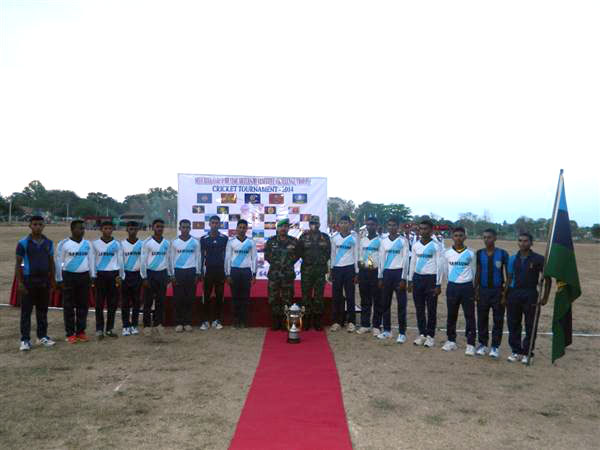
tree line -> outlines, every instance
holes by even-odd
[[[129,195],[121,202],[101,192],[90,192],[84,199],[71,190],[46,189],[40,181],[34,179],[20,192],[16,192],[6,197],[0,195],[0,215],[5,222],[8,218],[9,202],[12,201],[12,214],[15,220],[24,219],[28,214],[39,213],[54,219],[77,218],[89,216],[103,216],[118,217],[126,213],[144,214],[147,221],[160,216],[172,225],[176,221],[177,191],[171,187],[163,188],[157,187],[151,188],[145,193]],[[471,236],[479,236],[486,228],[494,228],[501,237],[512,238],[522,231],[529,232],[538,239],[546,239],[551,225],[551,218],[541,218],[535,219],[524,216],[519,217],[514,223],[492,221],[488,212],[480,216],[471,212],[460,213],[457,221],[448,220],[434,213],[422,216],[413,214],[411,208],[403,204],[395,203],[388,204],[365,202],[357,205],[351,200],[347,200],[337,197],[329,197],[328,202],[328,223],[335,224],[342,215],[348,215],[354,219],[357,227],[361,227],[369,217],[376,217],[383,224],[392,216],[399,218],[402,223],[418,222],[426,218],[432,220],[433,224],[451,227],[461,224]],[[590,227],[579,227],[576,221],[571,221],[572,232],[575,239],[600,239],[600,223]]]

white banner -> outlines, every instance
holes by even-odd
[[[248,229],[247,236],[255,240],[258,252],[258,261],[257,278],[266,279],[269,264],[264,261],[264,247],[266,239],[275,235],[277,221],[287,217],[290,221],[290,235],[297,237],[308,228],[310,215],[319,215],[322,231],[327,232],[327,178],[211,175],[178,174],[178,221],[188,219],[192,224],[192,235],[198,238],[209,232],[209,221],[211,216],[216,215],[221,219],[221,232],[229,237],[235,236],[237,221],[242,218],[248,221]],[[296,275],[299,280],[299,262],[296,266]]]

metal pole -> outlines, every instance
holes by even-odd
[[[10,198],[9,201],[9,215],[8,220],[9,226],[12,222],[12,198]]]

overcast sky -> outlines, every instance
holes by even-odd
[[[81,196],[97,190],[121,200],[128,194],[143,192],[154,186],[177,186],[177,173],[267,175],[328,177],[328,195],[361,201],[406,203],[417,214],[433,212],[453,220],[467,210],[481,215],[487,209],[495,221],[512,221],[522,214],[535,218],[551,216],[559,168],[565,168],[565,186],[571,218],[586,226],[600,222],[599,162],[600,136],[600,1],[326,1],[52,1],[0,0],[0,150],[3,156],[0,193],[6,196],[38,178],[47,188],[75,190]]]

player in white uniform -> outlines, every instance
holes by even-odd
[[[153,235],[144,241],[142,248],[142,254],[140,270],[145,290],[144,295],[143,321],[145,334],[151,333],[151,327],[162,333],[163,329],[164,311],[164,306],[167,286],[173,275],[173,270],[171,265],[169,256],[171,244],[168,240],[163,237],[164,223],[163,219],[155,219],[152,224]]]
[[[85,232],[83,220],[73,220],[71,224],[71,237],[63,240],[58,244],[55,256],[55,274],[58,287],[63,293],[63,306],[66,335],[68,343],[85,342],[89,339],[85,332],[87,321],[89,294],[91,279],[95,277],[95,266],[92,246],[90,242],[83,238]]]
[[[378,274],[380,286],[382,290],[382,298],[383,332],[378,335],[379,339],[391,339],[391,307],[393,295],[395,292],[398,305],[398,323],[399,331],[397,343],[403,344],[406,340],[406,309],[407,305],[406,284],[409,268],[409,244],[405,237],[399,235],[399,218],[389,218],[387,226],[389,234],[382,240],[379,252],[380,265]]]
[[[174,273],[173,285],[174,289],[176,332],[188,331],[192,331],[192,307],[196,292],[196,287],[201,273],[200,242],[195,238],[190,235],[191,223],[188,219],[182,219],[179,224],[180,236],[172,241],[170,257]]]
[[[456,326],[459,308],[462,305],[466,323],[466,334],[467,344],[465,354],[469,356],[474,356],[475,352],[476,326],[474,294],[475,292],[473,283],[476,272],[476,257],[474,251],[464,246],[466,237],[465,228],[458,226],[452,231],[452,238],[454,245],[443,252],[444,274],[448,282],[446,292],[448,313],[447,318],[447,341],[442,348],[445,351],[451,351],[456,349]]]
[[[381,291],[378,280],[378,269],[380,264],[379,257],[379,251],[381,243],[381,238],[377,232],[378,222],[375,217],[369,217],[366,222],[366,228],[367,234],[360,239],[359,258],[359,273],[358,278],[359,290],[361,301],[361,325],[357,332],[359,334],[368,333],[371,329],[372,324],[374,335],[378,335],[381,327]]]
[[[443,267],[441,255],[441,248],[436,240],[432,239],[433,223],[428,220],[424,220],[419,225],[421,239],[414,243],[410,260],[409,281],[408,292],[412,291],[416,310],[419,337],[414,341],[414,345],[423,345],[427,347],[433,347],[435,343],[434,339],[437,322],[437,303],[438,297],[441,292],[441,284],[443,272]]]
[[[138,223],[134,221],[129,221],[126,225],[126,229],[128,234],[128,238],[121,241],[121,245],[123,250],[124,272],[124,276],[122,284],[122,318],[123,326],[122,335],[126,336],[139,334],[138,324],[139,320],[141,289],[142,281],[140,273],[141,255],[143,241],[137,238],[139,227]]]
[[[347,331],[352,332],[356,331],[355,324],[355,285],[358,280],[358,272],[359,242],[358,235],[353,231],[351,231],[351,220],[349,216],[342,216],[338,223],[339,231],[332,236],[331,241],[331,246],[332,250],[330,263],[332,268],[331,272],[333,300],[333,324],[330,331],[338,331],[348,320]]]
[[[234,317],[234,326],[238,328],[247,326],[247,311],[250,295],[251,286],[255,281],[257,256],[256,247],[254,241],[246,236],[248,224],[246,220],[242,219],[237,222],[237,235],[228,241],[226,248],[225,259],[225,273],[231,289]]]
[[[122,249],[120,243],[112,237],[113,225],[111,221],[106,221],[101,224],[101,238],[92,242],[94,254],[96,277],[94,283],[96,287],[95,305],[96,327],[96,335],[98,339],[103,339],[104,335],[117,338],[117,334],[113,331],[115,320],[116,311],[118,306],[118,291],[120,288],[123,276],[123,258]],[[107,310],[107,320],[105,329],[104,312],[104,307],[105,303]]]

